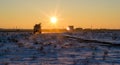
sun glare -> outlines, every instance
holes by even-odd
[[[51,23],[55,24],[57,22],[57,18],[55,17],[51,17]]]

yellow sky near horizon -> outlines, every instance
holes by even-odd
[[[116,29],[120,29],[120,0],[0,0],[0,28],[15,28],[28,29],[32,29],[34,25],[35,24],[41,22],[43,28],[65,28],[69,25],[74,25],[75,27],[90,28],[91,26],[94,28],[103,28]],[[59,19],[58,20],[56,24],[52,24],[50,21],[50,17],[53,17],[51,16],[55,16]]]

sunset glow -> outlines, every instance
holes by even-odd
[[[28,29],[32,29],[35,24],[41,22],[42,24],[42,28],[45,29],[46,29],[51,27],[51,24],[56,24],[56,27],[59,28],[65,28],[70,25],[72,25],[75,27],[87,28],[91,28],[91,25],[93,29],[99,29],[103,28],[110,29],[120,29],[120,0],[0,0],[0,28],[15,28]]]
[[[55,17],[51,17],[51,23],[55,24],[57,22],[57,18]]]

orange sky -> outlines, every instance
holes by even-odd
[[[74,25],[75,27],[90,28],[91,26],[94,28],[103,28],[116,29],[120,29],[120,0],[0,0],[0,28],[20,28],[25,29],[25,28],[29,29],[33,28],[34,24],[41,22],[43,28],[65,28],[69,25]],[[55,16],[58,18],[58,22],[56,24],[52,24],[50,21],[50,17],[53,17],[51,16]]]

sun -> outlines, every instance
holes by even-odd
[[[57,22],[57,18],[55,17],[51,17],[50,20],[51,18],[51,23],[55,24]]]

